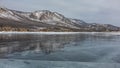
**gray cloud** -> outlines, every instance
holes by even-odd
[[[68,0],[70,1],[66,0],[0,0],[0,4],[1,4],[9,8],[18,10],[27,11],[41,10],[45,9],[54,11],[59,12],[67,17],[69,17],[81,19],[87,22],[94,23],[92,22],[97,23],[107,23],[111,24],[118,25],[120,26],[119,22],[120,20],[120,7],[119,9],[120,3],[119,5],[120,1],[120,0]]]

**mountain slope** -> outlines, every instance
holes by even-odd
[[[47,10],[42,10],[31,12],[25,12],[13,10],[1,7],[0,8],[0,31],[119,31],[120,29],[119,27],[113,26],[114,25],[105,24],[87,23],[81,20],[77,19],[66,18],[66,17],[56,12],[52,12]]]

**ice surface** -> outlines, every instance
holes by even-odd
[[[18,46],[22,46],[17,48],[28,48],[26,47],[34,45],[35,46],[35,50],[28,50],[20,52],[18,52],[7,55],[7,58],[10,58],[8,59],[0,59],[0,68],[120,68],[120,63],[119,59],[120,55],[120,48],[119,44],[120,40],[120,36],[115,36],[120,34],[119,32],[0,32],[2,40],[0,40],[4,42],[0,44],[2,45],[5,44],[10,46],[8,50],[11,49],[12,46],[16,47]],[[22,38],[26,40],[21,41],[18,40],[13,38],[13,40],[12,41],[12,37],[19,38],[18,36],[13,36],[16,34],[20,35],[21,40],[22,40]],[[52,53],[48,54],[41,53],[44,52],[46,50],[50,51],[48,50],[51,49]],[[62,48],[58,49],[56,49],[60,46],[63,45]],[[26,36],[28,36],[29,40],[28,39],[27,41]],[[11,39],[11,43],[10,41],[8,42],[9,39]],[[28,34],[33,34],[29,36]],[[55,53],[54,50],[57,50]],[[4,36],[3,38],[2,36],[3,34]],[[30,40],[31,38],[32,40],[31,42]],[[25,47],[21,47],[23,46],[27,46]],[[55,35],[53,34],[57,34],[58,35]],[[13,41],[15,40],[17,40],[18,41]],[[38,46],[42,45],[41,46],[41,47]],[[51,34],[52,34],[52,35],[48,35]],[[6,43],[5,41],[6,39]],[[6,34],[8,35],[5,35]],[[39,35],[36,35],[37,34]],[[71,35],[72,34],[74,35]]]
[[[77,62],[63,61],[47,61],[33,60],[23,60],[9,59],[0,59],[0,68],[120,68],[120,64],[116,63],[98,63],[84,62]]]

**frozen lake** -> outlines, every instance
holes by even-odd
[[[6,33],[2,32],[4,33],[0,33],[0,55],[1,61],[7,62],[9,66],[10,64],[14,62],[12,61],[8,63],[7,60],[16,60],[15,63],[20,63],[20,60],[26,60],[25,64],[26,62],[26,65],[28,60],[31,64],[33,59],[34,62],[32,66],[34,66],[34,63],[38,64],[44,62],[42,63],[50,64],[51,61],[52,65],[59,63],[58,65],[64,63],[67,65],[76,64],[75,66],[79,66],[78,67],[79,68],[80,66],[85,64],[90,66],[84,67],[81,68],[91,68],[91,67],[93,63],[94,66],[92,68],[96,68],[98,66],[103,66],[99,68],[106,68],[106,67],[110,68],[120,68],[119,64],[120,62],[120,33],[105,33],[103,32],[99,33],[91,32],[93,33],[88,32],[78,33],[80,32],[72,33],[62,33],[62,31],[59,35],[59,33],[37,33]],[[67,68],[67,67],[63,65],[63,67],[57,67],[60,68]],[[5,64],[2,62],[0,62],[1,65]],[[77,68],[77,67],[70,67],[73,68]],[[5,68],[4,65],[3,68]],[[16,67],[19,68],[21,67]],[[15,66],[14,64],[13,66]],[[102,64],[103,63],[105,64]],[[117,64],[117,67],[116,66]],[[111,67],[108,67],[109,66]]]

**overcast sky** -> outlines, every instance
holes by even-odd
[[[44,10],[50,10],[56,12],[58,12],[62,14],[67,17],[71,18],[75,18],[83,20],[89,23],[106,23],[115,25],[120,26],[120,0],[0,0],[0,5],[11,9],[23,11],[27,11]]]

